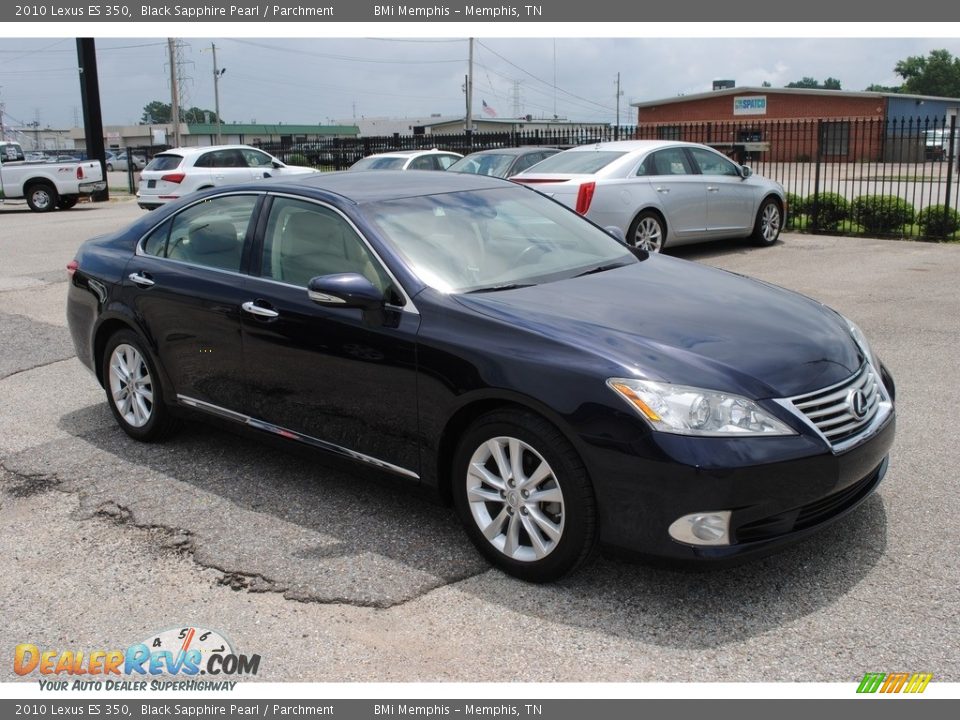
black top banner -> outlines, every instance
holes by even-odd
[[[202,2],[99,2],[95,0],[60,0],[30,4],[4,4],[0,9],[0,23],[93,22],[279,22],[302,23],[361,22],[418,23],[593,22],[688,22],[765,23],[768,29],[775,32],[777,28],[768,24],[820,21],[839,22],[899,22],[916,20],[915,13],[908,5],[881,0],[870,3],[867,18],[863,3],[853,1],[811,0],[796,4],[772,4],[767,0],[728,0],[722,3],[693,0],[682,3],[626,3],[622,0],[544,0],[522,3],[500,2],[453,3],[433,2],[401,3],[348,0],[321,0],[317,2],[225,2],[221,0]],[[945,23],[960,20],[960,2],[937,7],[935,28],[942,28],[945,35],[955,34]],[[745,34],[756,33],[745,27]],[[730,34],[728,24],[723,34]]]

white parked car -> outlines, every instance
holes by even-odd
[[[785,191],[780,184],[753,174],[749,167],[741,166],[709,147],[692,143],[665,141],[618,141],[577,147],[549,157],[511,179],[530,186],[567,205],[602,227],[619,229],[629,244],[656,253],[666,245],[678,245],[712,239],[750,237],[759,245],[772,245],[783,227],[786,209]]]
[[[111,151],[107,151],[105,155],[105,164],[107,172],[120,171],[127,171],[128,167],[126,150],[122,150],[115,152]],[[132,156],[132,166],[135,171],[143,170],[147,163],[144,156],[136,154]]]
[[[155,156],[141,173],[137,196],[139,207],[150,210],[195,191],[219,186],[258,181],[272,177],[304,175],[316,172],[313,168],[289,165],[262,151],[252,147],[240,145],[174,148]]]
[[[444,151],[435,148],[428,150],[390,152],[371,155],[356,162],[348,169],[353,170],[446,170],[463,156],[457,153],[449,151]]]

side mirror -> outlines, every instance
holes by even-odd
[[[284,167],[285,167],[285,165],[279,161],[275,160],[274,160],[271,166],[275,169],[280,169]]]
[[[359,308],[363,310],[374,310],[382,308],[384,303],[383,293],[379,290],[365,277],[357,273],[340,273],[315,277],[310,280],[307,293],[310,300],[326,307],[349,308]]]
[[[747,179],[753,175],[753,171],[750,167],[746,165],[742,165],[740,169],[741,171],[741,175],[743,179]]]
[[[608,226],[604,228],[607,233],[620,242],[626,244],[626,239],[625,234],[621,228],[617,226]]]

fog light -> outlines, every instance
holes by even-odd
[[[730,544],[729,525],[731,511],[709,511],[690,514],[679,518],[670,525],[668,532],[673,539],[686,544],[699,545],[709,545],[713,546]]]

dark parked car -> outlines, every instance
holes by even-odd
[[[154,440],[172,432],[184,412],[215,416],[261,432],[347,457],[435,489],[452,501],[474,543],[493,563],[519,577],[542,582],[560,576],[588,557],[596,542],[667,558],[705,561],[739,558],[801,538],[856,507],[881,482],[894,435],[893,380],[852,321],[806,297],[726,272],[628,247],[568,208],[520,185],[468,174],[410,173],[374,172],[325,174],[212,189],[169,204],[121,231],[84,243],[69,268],[68,320],[78,357],[97,375],[117,422],[133,439]]]
[[[495,149],[475,152],[464,157],[449,167],[447,171],[456,172],[462,172],[504,178],[509,178],[535,165],[544,159],[560,152],[560,148],[550,148],[531,146],[523,147]]]

